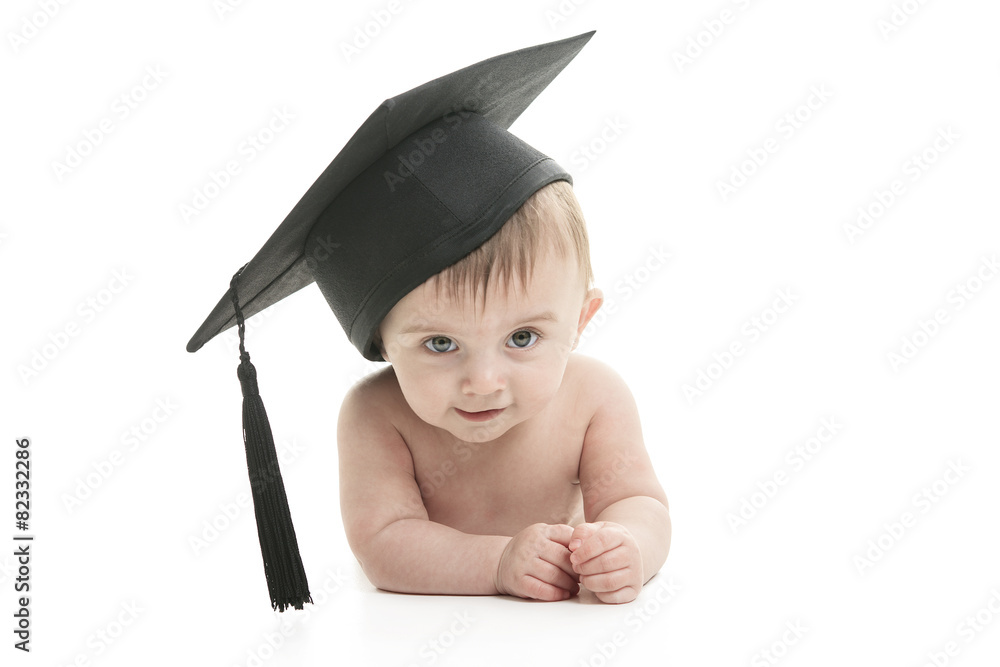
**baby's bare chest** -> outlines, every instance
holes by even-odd
[[[510,440],[474,443],[430,437],[411,437],[410,447],[417,482],[430,519],[468,533],[513,535],[532,523],[577,523],[583,521],[583,506],[578,477],[579,463],[587,424],[564,418],[537,425]]]

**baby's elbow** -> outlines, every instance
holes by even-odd
[[[402,593],[409,592],[404,585],[404,579],[400,570],[399,563],[388,559],[383,556],[385,552],[376,550],[367,559],[357,558],[362,570],[369,581],[376,588],[387,592]]]
[[[369,582],[377,589],[386,590],[392,590],[391,584],[387,575],[385,564],[379,557],[379,551],[376,549],[367,548],[367,545],[360,544],[356,545],[352,545],[352,550],[358,563]]]
[[[360,566],[366,577],[374,587],[381,590],[392,591],[392,587],[385,576],[383,568],[377,563],[369,559],[358,557],[357,559]]]
[[[348,541],[354,555],[366,577],[372,585],[381,590],[396,591],[392,571],[391,556],[398,551],[385,543],[392,536],[386,532],[392,526],[393,522],[376,531],[369,529],[365,530],[349,531]]]

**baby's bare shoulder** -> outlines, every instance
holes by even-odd
[[[398,382],[396,379],[393,367],[388,364],[382,368],[366,375],[357,381],[350,390],[350,392],[369,398],[378,398],[383,399],[388,398],[394,390],[398,392]]]
[[[606,396],[608,391],[625,387],[624,381],[618,372],[606,363],[595,358],[586,356],[579,353],[572,353],[569,358],[563,382],[564,386],[578,387],[581,394],[581,398]]]
[[[622,399],[631,400],[631,394],[625,382],[617,371],[603,361],[577,353],[570,354],[562,385],[565,389],[564,397],[568,408],[578,417],[590,423],[601,407]]]
[[[392,366],[388,365],[384,368],[369,374],[357,381],[346,394],[341,409],[341,417],[361,422],[376,418],[383,423],[393,415],[398,413],[406,404],[400,389]]]

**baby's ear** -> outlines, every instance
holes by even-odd
[[[581,308],[576,337],[573,343],[572,349],[575,349],[584,330],[603,303],[603,294],[601,290],[595,287],[590,289],[585,296],[584,302]]]

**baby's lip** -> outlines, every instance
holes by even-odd
[[[501,408],[470,412],[455,408],[456,412],[466,420],[479,422],[482,421],[487,421],[496,417],[507,408]]]

